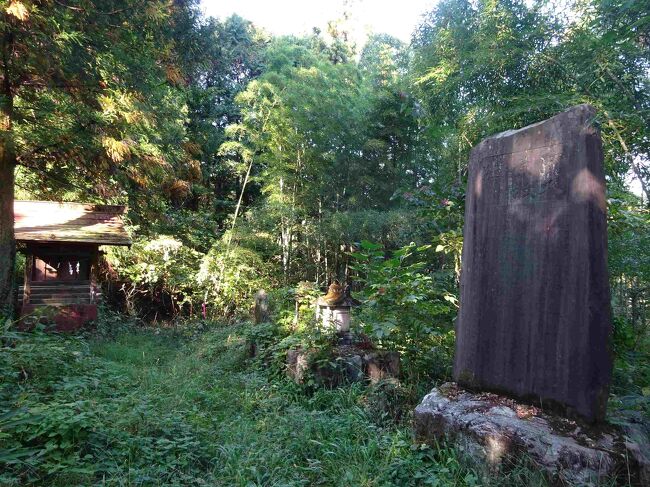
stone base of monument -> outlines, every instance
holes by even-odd
[[[288,376],[297,383],[305,383],[308,376],[312,377],[318,386],[332,387],[345,383],[368,381],[372,383],[384,380],[397,381],[400,369],[400,357],[398,352],[390,351],[376,350],[366,337],[348,333],[339,333],[338,343],[334,345],[325,359],[315,350],[299,348],[287,351],[286,370]]]
[[[545,472],[552,481],[570,485],[594,485],[601,481],[617,479],[625,485],[650,485],[650,426],[636,417],[615,418],[616,423],[594,426],[584,425],[557,415],[544,413],[534,406],[521,404],[509,398],[495,394],[469,392],[452,383],[447,383],[429,392],[415,409],[414,422],[416,439],[425,443],[443,439],[451,442],[472,461],[485,468],[485,474],[493,473],[521,461],[529,461]]]

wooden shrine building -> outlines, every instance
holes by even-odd
[[[20,246],[19,250],[26,255],[24,285],[20,287],[19,300],[21,319],[24,324],[34,323],[44,317],[56,323],[58,330],[73,330],[97,318],[97,305],[100,295],[97,279],[97,270],[100,245],[131,246],[131,240],[124,227],[123,216],[126,208],[122,206],[38,201],[16,201],[14,205],[15,219],[15,239]]]

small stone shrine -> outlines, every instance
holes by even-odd
[[[416,437],[426,440],[436,436],[454,439],[461,448],[493,465],[522,453],[549,472],[567,481],[585,482],[610,475],[626,466],[648,478],[648,457],[638,456],[625,438],[631,435],[603,424],[612,370],[610,296],[607,265],[607,233],[605,183],[601,137],[594,121],[596,114],[593,107],[581,104],[540,123],[494,135],[482,141],[471,151],[466,202],[459,316],[456,326],[455,383],[432,390],[415,410]]]
[[[322,320],[323,327],[328,328],[335,327],[338,332],[348,332],[350,328],[350,314],[352,306],[357,303],[351,296],[349,284],[345,287],[335,280],[329,287],[327,294],[318,299],[316,305],[316,316],[317,320]]]

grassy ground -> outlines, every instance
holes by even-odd
[[[246,360],[242,326],[216,327],[193,338],[158,331],[126,331],[110,337],[82,339],[41,334],[4,338],[13,344],[2,349],[0,401],[0,485],[207,485],[264,486],[335,485],[347,486],[422,485],[483,485],[474,471],[461,465],[454,450],[442,447],[435,449],[413,444],[408,424],[379,426],[364,409],[365,388],[359,386],[305,393],[304,389],[270,374],[264,367]],[[505,485],[529,485],[533,480],[529,471],[512,472]]]

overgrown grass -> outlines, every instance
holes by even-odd
[[[367,389],[360,385],[306,394],[301,387],[280,378],[246,360],[244,338],[246,326],[214,327],[191,340],[172,331],[130,329],[108,337],[87,339],[39,333],[7,336],[2,351],[0,409],[0,485],[214,485],[257,486],[342,485],[376,486],[399,485],[484,485],[476,472],[459,461],[457,452],[446,446],[434,448],[413,444],[409,426],[373,422],[363,405]],[[517,469],[496,483],[527,485],[544,483],[530,471]]]

